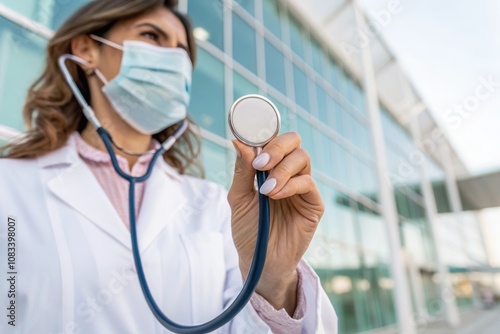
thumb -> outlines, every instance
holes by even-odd
[[[255,158],[255,154],[252,148],[245,145],[236,140],[231,141],[238,155],[236,160],[233,180],[232,185],[230,191],[235,196],[245,195],[252,192],[255,192],[255,185],[254,181],[256,172],[252,165],[252,163]]]

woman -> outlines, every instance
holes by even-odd
[[[155,65],[136,55],[166,54],[157,61],[168,63],[165,59],[176,59],[184,70],[195,63],[196,48],[189,21],[175,10],[175,0],[101,0],[91,2],[80,9],[59,29],[49,43],[46,70],[30,89],[24,112],[26,123],[31,127],[23,139],[4,148],[6,158],[0,160],[0,218],[15,227],[16,260],[15,297],[7,297],[2,291],[3,305],[15,304],[15,323],[2,321],[1,333],[166,333],[151,313],[142,294],[136,274],[131,251],[127,211],[127,182],[115,174],[103,143],[86,118],[57,65],[60,56],[69,53],[75,56],[67,65],[80,90],[101,123],[112,135],[121,168],[134,176],[142,175],[151,159],[150,153],[139,157],[129,152],[145,152],[157,147],[177,129],[176,122],[183,117],[189,98],[190,72],[182,72],[172,84],[178,86],[181,79],[185,92],[168,91],[170,98],[159,101],[165,105],[159,118],[150,118],[148,112],[167,90],[136,90],[132,85],[129,92],[136,101],[142,101],[138,107],[132,105],[130,96],[112,93],[130,62],[143,64],[135,79],[147,81],[154,77]],[[228,195],[220,186],[186,174],[197,165],[199,137],[189,129],[156,164],[150,179],[136,185],[137,228],[141,255],[150,288],[160,308],[175,321],[186,325],[206,322],[221,312],[239,292],[252,260],[257,226],[258,195],[254,187],[255,168],[271,172],[261,191],[271,198],[271,229],[267,259],[262,277],[250,302],[240,314],[218,332],[225,333],[336,333],[336,315],[313,270],[302,259],[325,209],[312,177],[309,155],[300,146],[300,138],[295,132],[277,136],[256,158],[252,149],[233,141],[238,155],[233,183]],[[6,222],[2,226],[2,234],[7,235]]]

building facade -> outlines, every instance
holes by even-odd
[[[366,94],[360,79],[353,75],[334,51],[327,47],[303,19],[295,15],[286,0],[184,0],[178,5],[192,17],[199,48],[197,65],[194,73],[192,100],[189,112],[202,129],[203,143],[202,157],[207,178],[229,188],[236,155],[230,141],[232,136],[227,123],[227,115],[230,105],[240,96],[252,93],[264,94],[275,103],[282,115],[282,132],[296,131],[301,135],[303,146],[311,155],[315,178],[326,206],[326,212],[306,257],[318,274],[338,314],[341,333],[355,333],[398,325],[394,280],[391,271],[392,256],[386,225],[380,203],[380,189],[373,143],[373,125],[370,120]],[[474,291],[484,275],[474,269],[486,265],[487,260],[475,213],[453,213],[445,169],[433,156],[423,154],[438,216],[438,243],[429,222],[429,214],[422,187],[422,171],[414,165],[411,154],[419,149],[408,129],[400,125],[390,109],[380,101],[379,105],[388,170],[384,172],[390,180],[396,205],[400,238],[405,256],[404,271],[407,277],[412,311],[416,322],[446,316],[440,288],[436,250],[442,253],[457,306],[463,309],[474,307]],[[0,0],[0,141],[6,142],[12,133],[24,130],[21,112],[28,87],[41,72],[45,55],[44,49],[52,33],[84,0]]]

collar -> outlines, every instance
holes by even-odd
[[[105,152],[98,150],[84,142],[79,133],[75,131],[70,136],[64,146],[56,150],[38,158],[38,165],[42,168],[48,168],[56,166],[71,166],[75,164],[83,162],[79,154],[80,153],[84,156],[89,156],[89,159],[93,161],[110,161],[109,155]],[[159,157],[156,162],[155,167],[159,168],[173,178],[179,181],[183,178],[175,168],[171,166],[161,157]],[[140,159],[142,163],[149,163],[153,155],[148,155],[139,158],[138,163]],[[159,142],[153,139],[151,146],[153,149],[157,149],[161,146]],[[80,148],[84,151],[79,150],[78,145],[82,144]],[[118,160],[119,159],[124,157],[117,156]]]
[[[87,143],[81,136],[78,132],[75,132],[70,136],[74,137],[77,152],[83,159],[99,163],[111,164],[111,158],[107,151],[103,151],[96,148]],[[159,149],[161,146],[159,142],[152,137],[151,143],[149,149],[149,153],[141,156],[137,160],[136,164],[149,164],[153,157],[155,151]],[[123,165],[128,165],[127,160],[123,156],[117,155],[117,160]]]

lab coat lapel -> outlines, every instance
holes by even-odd
[[[182,181],[181,176],[161,158],[156,163],[150,178],[146,183],[145,189],[137,224],[137,233],[139,237],[139,245],[140,253],[143,253],[154,241],[166,226],[182,219],[181,213],[187,202],[187,198],[182,190]]]
[[[90,170],[80,158],[77,153],[73,143],[68,145],[62,149],[39,159],[41,166],[45,168],[45,172],[55,169],[55,176],[49,179],[47,185],[51,192],[59,199],[87,218],[94,224],[115,239],[125,247],[131,249],[130,237],[129,233],[115,209]],[[75,223],[68,220],[68,224]]]

